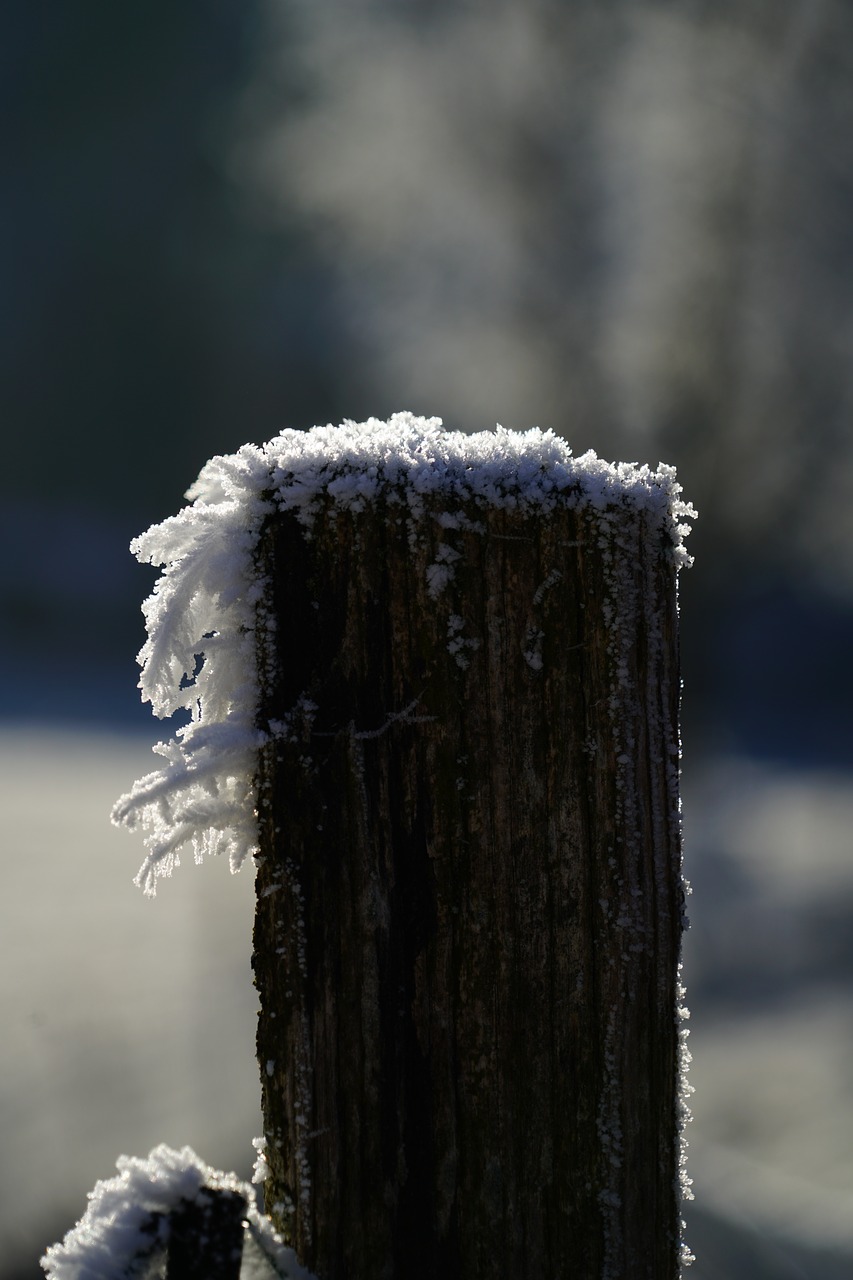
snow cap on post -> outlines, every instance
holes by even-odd
[[[115,1280],[118,1276],[143,1278],[162,1275],[162,1268],[181,1223],[181,1215],[196,1208],[209,1209],[212,1197],[221,1196],[233,1201],[230,1211],[245,1222],[253,1255],[262,1265],[254,1274],[281,1276],[288,1280],[313,1280],[255,1205],[254,1188],[231,1173],[211,1168],[188,1147],[177,1150],[162,1144],[153,1149],[147,1158],[120,1156],[117,1161],[118,1176],[98,1181],[88,1196],[87,1210],[62,1241],[49,1247],[39,1263],[50,1280]]]
[[[460,433],[443,431],[441,420],[400,412],[389,419],[285,431],[262,447],[245,445],[233,455],[212,458],[187,494],[192,504],[133,541],[131,548],[139,559],[164,569],[143,609],[149,636],[140,653],[142,695],[160,717],[187,710],[191,721],[154,749],[167,763],[138,781],[112,810],[116,824],[142,829],[148,853],[135,882],[153,896],[158,876],[170,874],[182,847],[191,843],[197,862],[207,853],[226,853],[235,872],[257,848],[255,777],[257,753],[267,736],[258,721],[259,685],[255,631],[265,587],[256,570],[255,554],[264,521],[277,511],[292,511],[308,532],[322,501],[356,512],[383,498],[406,516],[413,539],[428,500],[443,497],[441,519],[451,528],[477,506],[549,511],[558,506],[603,510],[627,504],[650,511],[667,541],[676,568],[691,563],[683,544],[694,510],[683,501],[673,468],[603,462],[592,450],[575,459],[567,443],[550,431]],[[439,593],[453,566],[436,562],[429,588]]]

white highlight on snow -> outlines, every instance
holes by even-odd
[[[480,640],[476,637],[467,637],[463,635],[465,623],[461,616],[452,613],[448,618],[447,625],[447,652],[453,656],[457,666],[464,671],[470,666],[470,654],[480,648]]]
[[[468,434],[443,430],[441,418],[424,419],[406,412],[393,415],[389,421],[344,422],[341,426],[316,427],[308,432],[287,430],[264,447],[273,467],[275,496],[281,509],[293,510],[308,527],[327,495],[337,507],[358,511],[380,498],[403,505],[411,517],[422,516],[427,496],[440,494],[460,510],[445,510],[438,522],[445,529],[478,527],[462,509],[468,503],[512,509],[554,509],[558,504],[599,509],[624,503],[656,513],[661,527],[668,533],[677,565],[691,562],[682,544],[696,511],[682,500],[674,468],[661,464],[655,469],[630,463],[609,464],[590,451],[575,459],[565,439],[537,428],[522,432],[504,430]]]
[[[252,1183],[261,1187],[270,1175],[270,1168],[266,1158],[266,1139],[262,1136],[252,1139],[252,1144],[256,1152],[256,1158],[253,1170]]]
[[[436,550],[436,561],[427,567],[426,572],[428,594],[435,600],[449,583],[453,581],[454,573],[453,564],[461,558],[461,554],[447,544],[441,543]]]
[[[407,519],[411,538],[430,498],[442,496],[440,528],[477,529],[471,507],[550,511],[559,505],[602,511],[623,504],[648,511],[666,538],[676,567],[691,563],[683,545],[694,510],[683,502],[673,467],[607,463],[590,451],[575,459],[567,443],[550,431],[460,433],[443,431],[440,419],[397,413],[390,419],[284,431],[264,446],[245,445],[233,455],[212,458],[187,494],[192,504],[132,542],[136,557],[165,569],[144,607],[149,637],[140,654],[142,694],[159,717],[188,709],[192,721],[155,749],[166,765],[142,778],[112,811],[116,824],[142,829],[148,853],[135,881],[152,896],[159,876],[171,874],[183,846],[191,843],[197,862],[206,854],[226,853],[235,872],[257,848],[255,776],[257,753],[273,726],[258,726],[259,681],[255,635],[266,585],[258,578],[254,557],[263,521],[277,510],[293,512],[308,532],[322,505],[358,512],[381,499]],[[443,542],[428,573],[430,594],[438,596],[452,581],[456,550]]]
[[[254,571],[253,556],[262,521],[274,507],[263,495],[269,481],[269,465],[263,450],[246,445],[231,457],[217,457],[208,462],[188,494],[194,504],[135,539],[130,547],[140,560],[166,568],[143,607],[149,638],[140,653],[142,696],[162,718],[182,709],[190,710],[192,720],[169,741],[153,748],[167,764],[142,778],[113,808],[113,821],[131,828],[142,827],[148,853],[135,882],[153,896],[158,875],[170,875],[180,848],[191,841],[197,862],[206,854],[227,853],[234,871],[256,847],[254,779],[256,754],[263,738],[255,726],[258,695],[254,635],[256,605],[264,590]]]
[[[695,1088],[689,1083],[689,1069],[692,1058],[688,1045],[689,1031],[685,1024],[690,1018],[689,1010],[684,1002],[687,992],[681,980],[682,968],[680,963],[678,971],[676,1016],[678,1020],[678,1072],[677,1121],[679,1136],[677,1190],[682,1203],[693,1200],[694,1194],[692,1189],[693,1181],[687,1170],[688,1148],[686,1130],[692,1119],[690,1100]],[[679,1248],[682,1268],[688,1267],[696,1260],[684,1238],[686,1224],[682,1218],[680,1222],[681,1238]],[[690,893],[690,886],[685,882],[685,895]]]
[[[277,1273],[286,1280],[313,1280],[255,1205],[254,1189],[231,1174],[216,1170],[205,1164],[188,1146],[178,1150],[160,1144],[144,1159],[122,1155],[117,1159],[118,1176],[98,1182],[90,1193],[86,1213],[61,1242],[48,1248],[40,1263],[50,1280],[113,1280],[139,1273],[154,1254],[166,1250],[169,1237],[169,1216],[181,1203],[197,1201],[207,1188],[233,1191],[243,1195],[247,1203],[245,1219],[252,1239]]]

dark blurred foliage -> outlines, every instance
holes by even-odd
[[[244,2],[126,5],[54,1],[5,9],[0,83],[8,144],[0,178],[2,279],[0,368],[4,464],[0,481],[2,698],[8,714],[95,719],[132,717],[136,707],[134,657],[143,637],[138,606],[152,579],[134,565],[126,549],[132,535],[180,508],[183,493],[206,458],[273,435],[282,424],[310,426],[317,414],[335,417],[342,412],[339,371],[347,360],[330,272],[297,224],[260,225],[226,166],[236,104],[255,68],[260,36],[258,3]],[[302,89],[283,72],[276,108],[286,111]]]
[[[477,6],[253,0],[135,6],[46,2],[6,8],[0,83],[9,144],[0,180],[3,270],[0,363],[4,424],[1,695],[7,714],[129,719],[135,712],[133,657],[143,637],[137,607],[152,580],[125,553],[130,536],[175,511],[204,460],[281,429],[411,408],[465,429],[542,425],[608,457],[673,462],[701,516],[691,543],[698,564],[682,581],[687,743],[815,761],[853,762],[850,683],[842,669],[853,631],[853,434],[850,430],[853,224],[853,12],[838,0],[670,5],[661,1]]]
[[[318,403],[335,403],[328,390],[336,340],[336,310],[327,271],[296,228],[257,227],[225,164],[234,102],[253,72],[257,57],[258,5],[250,3],[116,5],[104,2],[17,6],[7,20],[3,83],[14,148],[3,169],[4,329],[2,376],[7,422],[7,482],[18,492],[65,505],[85,504],[138,522],[169,515],[206,457],[274,432],[283,415],[309,423]]]

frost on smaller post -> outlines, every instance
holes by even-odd
[[[90,1193],[85,1214],[60,1243],[50,1246],[40,1262],[49,1280],[203,1280],[234,1280],[251,1275],[260,1280],[312,1280],[255,1205],[254,1188],[231,1174],[211,1168],[188,1147],[176,1150],[160,1144],[145,1158],[122,1156],[117,1160],[118,1176],[98,1182]]]
[[[184,707],[192,719],[161,752],[166,762],[118,803],[115,820],[142,828],[149,851],[137,881],[150,893],[187,842],[196,853],[227,852],[235,868],[251,853],[258,869],[255,938],[267,1212],[304,1264],[328,1280],[371,1280],[380,1275],[476,1280],[582,1275],[590,1280],[673,1280],[679,1273],[685,1091],[679,966],[684,894],[680,844],[677,585],[690,516],[673,471],[578,457],[551,432],[452,434],[435,421],[398,413],[393,419],[294,432],[207,464],[184,512],[136,540],[137,555],[165,567],[150,602],[141,687],[160,715]]]
[[[123,1275],[156,1276],[167,1258],[166,1280],[239,1280],[244,1218],[249,1210],[245,1189],[235,1178],[207,1167],[188,1147],[178,1151],[160,1145],[145,1160],[121,1156],[118,1161],[119,1176],[97,1183],[90,1195],[86,1214],[61,1243],[50,1247],[41,1263],[50,1280],[116,1280]]]

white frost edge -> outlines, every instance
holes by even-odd
[[[167,743],[158,743],[153,750],[166,759],[166,765],[140,779],[112,810],[113,822],[131,829],[141,828],[148,853],[134,881],[153,897],[158,876],[171,875],[180,848],[191,841],[197,862],[206,854],[227,853],[233,872],[257,849],[254,781],[255,761],[264,736],[256,729],[258,694],[255,648],[255,609],[264,587],[255,574],[253,557],[263,519],[274,508],[262,498],[271,474],[264,450],[246,445],[234,455],[212,458],[188,494],[193,504],[135,539],[130,548],[141,561],[166,567],[143,607],[149,636],[138,657],[142,670],[139,687],[156,715],[164,717],[186,708],[192,719]],[[189,683],[201,654],[205,659],[194,681]]]
[[[690,1031],[685,1024],[690,1018],[690,1012],[686,1004],[687,991],[682,982],[682,964],[679,962],[678,970],[676,1015],[678,1022],[678,1079],[677,1104],[678,1156],[677,1190],[682,1208],[687,1203],[694,1200],[693,1181],[688,1172],[688,1149],[687,1129],[693,1118],[690,1100],[695,1090],[689,1079],[689,1071],[692,1055],[688,1046]],[[682,1217],[680,1221],[679,1258],[682,1268],[689,1268],[696,1258],[686,1241],[686,1223]],[[688,881],[684,881],[685,894],[689,895],[691,891]]]
[[[144,608],[149,637],[140,654],[142,694],[159,717],[189,709],[192,721],[154,751],[166,760],[165,766],[143,777],[113,808],[114,823],[142,830],[148,853],[135,882],[153,896],[159,875],[170,875],[182,847],[191,842],[197,862],[206,854],[227,853],[234,872],[257,850],[255,761],[267,734],[257,726],[259,695],[255,642],[256,606],[265,591],[255,572],[254,554],[263,520],[276,509],[293,511],[307,530],[327,497],[339,508],[359,511],[380,497],[399,505],[412,523],[424,514],[426,497],[442,493],[450,508],[438,517],[442,527],[472,527],[462,504],[548,510],[564,504],[601,510],[624,503],[651,510],[668,536],[676,568],[692,563],[683,544],[696,511],[683,501],[673,467],[603,462],[592,450],[575,459],[567,443],[550,431],[460,433],[443,431],[441,420],[402,412],[389,419],[285,431],[264,446],[245,445],[234,455],[213,457],[187,494],[192,504],[133,541],[131,548],[139,559],[165,568]],[[440,569],[452,576],[452,566],[440,565],[429,585],[439,591]],[[190,680],[202,653],[205,660],[194,681]]]
[[[89,1196],[87,1209],[78,1223],[67,1233],[62,1242],[49,1246],[40,1263],[50,1280],[113,1280],[133,1274],[153,1252],[168,1245],[168,1216],[181,1202],[194,1202],[207,1187],[238,1192],[247,1200],[246,1218],[250,1234],[274,1270],[285,1280],[313,1280],[255,1204],[255,1190],[232,1174],[210,1168],[188,1147],[176,1150],[162,1144],[152,1150],[146,1159],[121,1155],[116,1162],[119,1176],[97,1182]]]

